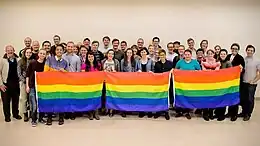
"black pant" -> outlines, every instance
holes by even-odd
[[[255,95],[257,84],[242,83],[241,102],[242,110],[242,114],[245,116],[251,116],[252,112],[253,112],[254,106]]]
[[[216,108],[214,114],[215,112],[215,116],[218,117],[216,118],[223,117],[225,116],[226,108],[227,107],[219,107],[221,108]]]
[[[16,87],[12,86],[14,87],[7,86],[7,88],[5,92],[1,91],[1,96],[3,104],[3,110],[5,118],[10,118],[11,114],[10,113],[10,103],[12,100],[12,113],[13,117],[15,117],[19,115],[19,109],[18,111],[19,105],[19,83]]]
[[[209,108],[205,109],[202,109],[203,114],[203,118],[205,116],[213,116],[213,110],[215,109]]]
[[[59,119],[64,119],[64,113],[59,113]],[[48,119],[52,119],[52,115],[55,113],[48,113],[47,116],[48,114]]]
[[[176,113],[181,114],[188,114],[190,111],[190,109],[177,107],[175,110],[176,110]]]

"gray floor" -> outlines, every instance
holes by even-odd
[[[259,100],[253,116],[250,122],[244,122],[240,119],[233,123],[228,120],[221,122],[214,121],[206,122],[199,118],[194,118],[189,121],[184,118],[173,118],[169,121],[166,121],[163,117],[156,120],[146,118],[142,119],[132,116],[125,119],[118,116],[112,118],[106,117],[102,117],[102,120],[98,121],[90,121],[85,118],[79,118],[74,121],[69,120],[65,121],[65,125],[59,127],[55,121],[51,127],[40,124],[35,128],[31,127],[30,123],[26,123],[12,119],[12,123],[5,123],[1,111],[0,118],[0,146],[69,146],[123,146],[121,145],[130,146],[211,146],[260,146],[260,103]]]

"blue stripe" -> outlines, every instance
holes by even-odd
[[[39,112],[58,112],[56,113],[63,112],[75,112],[88,111],[95,110],[101,107],[101,98],[91,98],[87,99],[38,99],[38,102]]]
[[[110,109],[121,111],[130,111],[134,112],[132,111],[141,112],[153,112],[166,111],[168,110],[168,106],[167,104],[163,105],[142,105],[134,104],[136,105],[128,104],[117,104],[109,102],[107,102],[106,105],[107,108]]]
[[[193,109],[208,108],[213,108],[229,106],[238,104],[240,100],[239,95],[240,95],[239,92],[234,93],[226,94],[222,96],[214,96],[196,97],[191,97],[180,95],[175,95],[175,106],[178,107]]]
[[[122,98],[107,96],[106,98],[106,102],[115,104],[119,104],[136,105],[168,105],[168,97],[164,98],[156,99],[138,98]]]

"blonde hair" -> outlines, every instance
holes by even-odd
[[[13,46],[12,45],[8,45],[5,47],[5,51],[7,51],[7,48],[11,47],[13,50],[14,51],[15,50]]]

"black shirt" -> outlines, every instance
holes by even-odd
[[[156,62],[155,65],[155,73],[161,73],[170,71],[173,67],[173,63],[170,61],[166,60],[165,64],[164,62],[163,64],[161,61]]]
[[[147,70],[146,65],[148,64],[141,64],[142,73],[143,72],[147,72]]]
[[[8,59],[9,66],[8,75],[7,82],[7,86],[13,88],[19,88],[19,79],[17,71],[17,61],[15,57],[12,61]]]
[[[41,63],[35,60],[33,60],[29,65],[26,73],[26,77],[29,77],[29,88],[35,88],[35,71],[38,72],[43,72],[44,70],[45,61]]]

